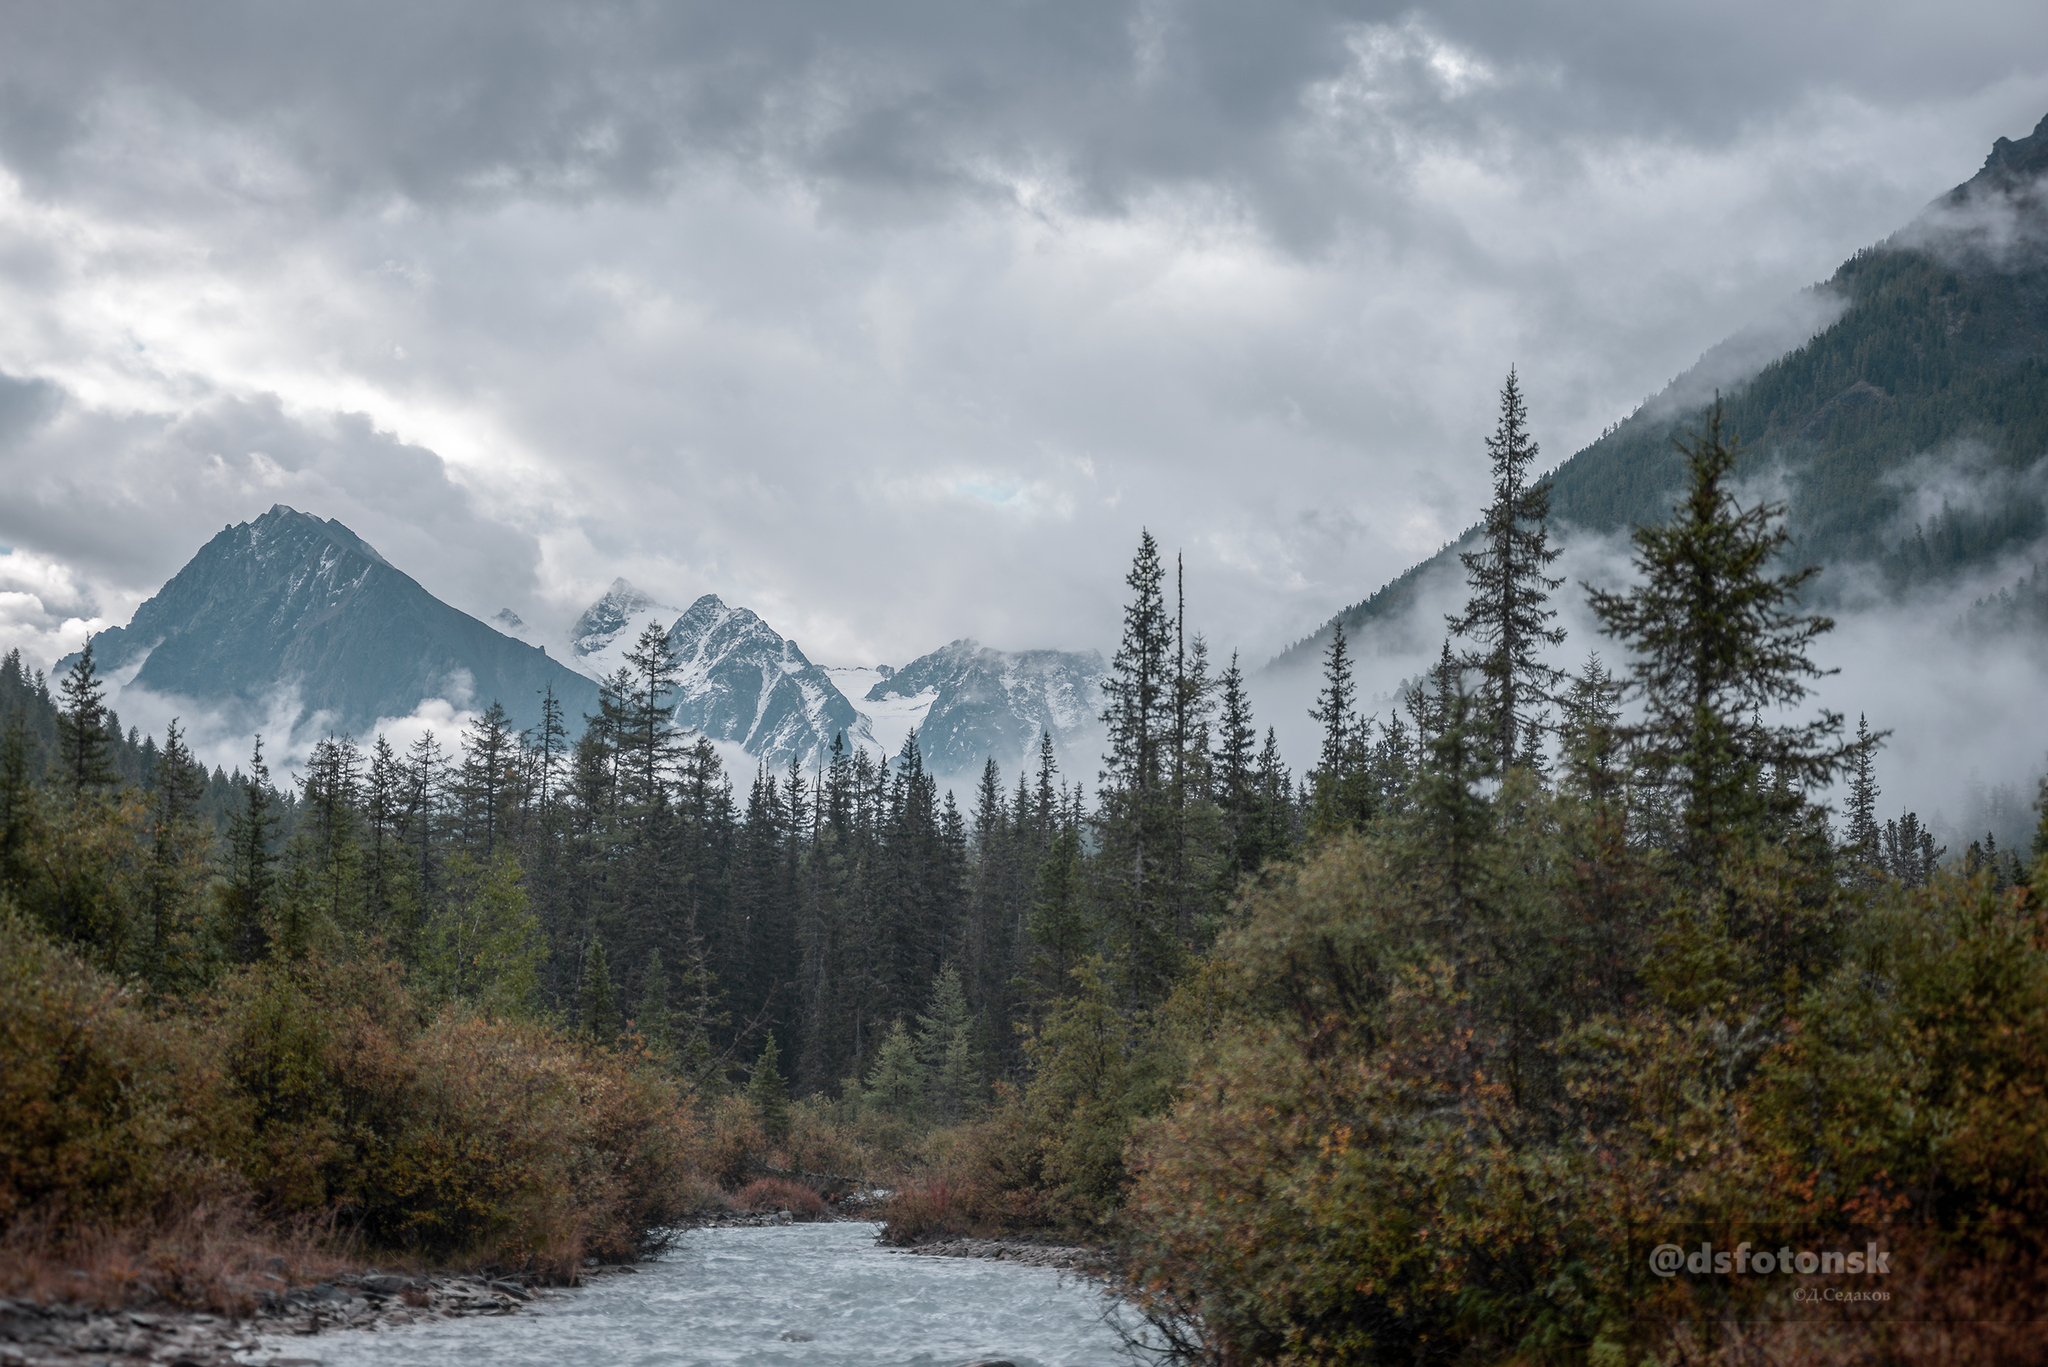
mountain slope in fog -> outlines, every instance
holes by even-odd
[[[1747,373],[1731,370],[1728,359],[1747,350],[1732,338],[1613,429],[1563,463],[1551,477],[1553,520],[1567,537],[1573,527],[1608,533],[1664,519],[1683,470],[1671,438],[1698,425],[1719,386],[1729,426],[1746,444],[1738,476],[1783,478],[1798,558],[1820,564],[1865,563],[1893,595],[1983,570],[2048,533],[2048,220],[2048,117],[2029,136],[2017,142],[2000,138],[1979,174],[1931,204],[1911,225],[1846,262],[1808,298],[1815,316],[1834,319],[1808,340]],[[1414,567],[1274,659],[1273,667],[1303,667],[1318,657],[1336,620],[1351,632],[1406,611],[1433,577],[1460,574],[1453,545]]]
[[[108,628],[95,638],[95,659],[102,673],[125,685],[199,702],[252,730],[269,720],[367,736],[378,718],[406,716],[428,697],[481,708],[498,699],[520,729],[539,722],[542,690],[552,687],[571,719],[597,708],[597,686],[536,647],[517,641],[437,599],[344,526],[278,504],[255,520],[223,528],[122,627]],[[287,717],[279,718],[279,698],[296,700]]]

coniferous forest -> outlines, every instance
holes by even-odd
[[[1813,569],[1790,560],[1782,510],[1732,491],[1742,447],[1718,410],[1676,444],[1686,479],[1665,519],[1636,529],[1632,580],[1588,591],[1603,639],[1571,642],[1558,627],[1548,500],[1513,374],[1488,448],[1494,488],[1437,664],[1384,716],[1366,717],[1341,626],[1325,653],[1316,765],[1297,781],[1256,719],[1242,668],[1187,632],[1183,576],[1148,532],[1123,583],[1123,631],[1101,705],[1109,739],[1099,773],[990,764],[964,805],[926,772],[914,736],[887,762],[841,743],[812,766],[734,775],[669,717],[678,670],[657,623],[605,688],[599,712],[515,732],[494,704],[469,723],[458,749],[325,738],[293,783],[274,787],[259,744],[244,771],[204,773],[181,737],[123,734],[87,651],[56,684],[0,664],[0,1048],[0,1207],[8,1275],[87,1239],[120,1241],[172,1279],[200,1223],[260,1239],[308,1229],[366,1256],[485,1260],[566,1275],[587,1255],[630,1258],[706,1212],[765,1200],[821,1212],[856,1188],[889,1187],[888,1240],[1019,1231],[1103,1248],[1116,1283],[1184,1360],[1235,1363],[2035,1360],[2048,1218],[2048,848],[1944,850],[1872,777],[1885,732],[1815,707]],[[1888,1249],[1883,1297],[1801,1308],[1807,1276],[1654,1277],[1651,1245]]]

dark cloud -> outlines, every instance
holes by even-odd
[[[0,155],[47,186],[73,188],[93,174],[89,147],[125,98],[186,106],[276,148],[329,195],[403,194],[428,204],[530,194],[661,193],[710,157],[783,168],[854,197],[997,190],[1031,167],[1068,181],[1079,205],[1110,213],[1158,185],[1224,184],[1282,225],[1358,209],[1360,174],[1397,177],[1415,141],[1491,142],[1495,156],[1571,161],[1571,140],[1616,135],[1711,145],[1794,111],[1818,89],[1891,105],[1946,99],[2038,72],[2039,7],[1999,0],[1953,6],[1573,3],[1428,5],[1059,0],[1041,3],[721,4],[276,4],[14,4],[0,61]],[[1301,133],[1323,116],[1334,120],[1326,146],[1303,146]]]

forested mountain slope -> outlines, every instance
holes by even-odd
[[[2048,528],[2038,469],[2048,441],[2048,117],[2018,142],[2000,139],[1980,173],[1934,203],[1912,225],[1849,259],[1817,292],[1840,312],[1830,326],[1723,393],[1728,425],[1746,444],[1738,475],[1784,478],[1797,557],[1825,565],[1869,563],[1892,594],[1991,566],[2029,546]],[[1712,399],[1707,359],[1564,464],[1551,476],[1551,518],[1567,536],[1573,527],[1607,533],[1663,519],[1682,468],[1671,438],[1697,425]],[[1434,572],[1458,573],[1453,545],[1408,571],[1275,659],[1275,666],[1305,664],[1316,659],[1336,619],[1350,631],[1405,610]]]

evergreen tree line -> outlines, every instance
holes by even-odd
[[[384,956],[404,964],[424,997],[506,1016],[550,1019],[603,1043],[634,1035],[694,1081],[739,1080],[767,1053],[796,1092],[876,1096],[891,1110],[940,1120],[973,1113],[1000,1080],[1023,1081],[1027,1033],[1067,994],[1083,962],[1100,956],[1127,1010],[1157,1002],[1211,934],[1240,878],[1289,853],[1301,834],[1300,803],[1270,727],[1260,737],[1236,658],[1219,675],[1164,593],[1164,560],[1148,533],[1129,581],[1136,595],[1105,702],[1112,745],[1095,796],[1061,772],[1049,734],[1013,781],[989,758],[965,812],[925,767],[914,732],[891,761],[836,740],[821,763],[753,773],[742,798],[710,743],[673,722],[677,665],[659,625],[648,627],[577,732],[550,694],[536,729],[516,733],[496,700],[469,722],[452,752],[430,731],[405,746],[333,735],[316,743],[296,780],[279,791],[259,738],[245,772],[205,774],[174,721],[161,744],[120,732],[88,643],[54,693],[10,655],[0,670],[11,708],[0,748],[0,889],[96,964],[172,996],[201,990],[236,965]]]

